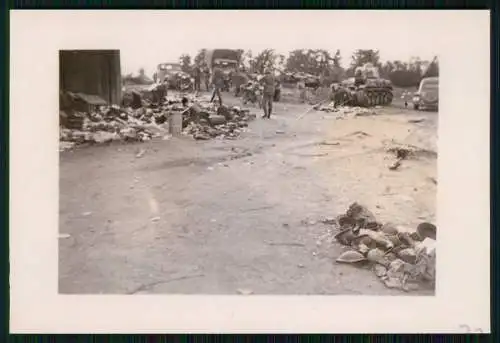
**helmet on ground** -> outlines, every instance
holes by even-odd
[[[356,224],[355,220],[352,218],[346,215],[341,215],[337,217],[337,221],[338,225],[342,228],[347,227],[354,227]]]
[[[354,250],[350,250],[343,253],[337,258],[336,262],[341,263],[357,263],[361,262],[366,261],[366,258],[359,252]]]
[[[417,233],[423,238],[430,238],[434,240],[436,240],[437,230],[436,226],[433,224],[426,222],[421,222],[417,227]]]
[[[378,248],[374,248],[376,249],[371,249],[367,254],[367,259],[372,262],[383,264],[386,264],[383,262],[387,262],[385,259],[385,252]]]
[[[406,248],[398,252],[398,254],[397,254],[400,259],[407,263],[414,264],[416,263],[417,255],[414,249],[410,248]]]
[[[382,232],[387,235],[397,235],[398,231],[399,232],[395,225],[391,223],[387,223],[383,225],[381,229]]]
[[[347,245],[351,245],[352,242],[356,237],[352,231],[351,229],[345,229],[343,230],[342,230],[334,236],[335,239],[342,244]]]

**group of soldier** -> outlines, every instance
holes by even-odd
[[[223,106],[223,101],[222,92],[234,88],[234,96],[240,96],[243,88],[249,83],[250,78],[247,72],[243,69],[238,68],[229,74],[225,73],[222,69],[216,66],[211,71],[206,67],[195,65],[191,74],[194,81],[194,90],[197,92],[201,91],[202,80],[206,91],[212,90],[211,103],[217,99],[220,106]],[[258,80],[257,84],[261,90],[261,96],[256,97],[258,102],[264,113],[262,117],[267,119],[271,116],[273,109],[273,102],[277,100],[276,94],[280,89],[279,83],[274,74],[272,68],[266,68],[262,77]],[[329,98],[337,105],[341,105],[349,100],[349,90],[339,84],[334,83],[329,86],[330,95]],[[300,98],[302,102],[307,102],[306,95],[307,91],[306,86],[303,81],[297,84],[300,94]],[[154,92],[155,98],[163,98],[166,94],[166,84],[161,84]]]
[[[218,100],[220,106],[224,105],[223,104],[222,92],[233,87],[235,91],[235,96],[239,96],[243,86],[247,84],[250,80],[247,73],[243,70],[239,68],[228,74],[224,72],[221,68],[215,66],[211,72],[206,68],[196,65],[193,69],[192,74],[194,81],[194,90],[197,92],[201,91],[202,78],[205,84],[205,88],[208,92],[212,88],[211,102]],[[269,119],[272,113],[273,107],[273,102],[275,95],[277,82],[271,68],[266,68],[263,77],[259,80],[259,84],[263,87],[261,103],[264,113],[262,117]]]
[[[221,68],[215,66],[211,71],[206,67],[195,65],[192,71],[192,76],[194,80],[194,91],[201,91],[202,81],[203,81],[206,91],[212,90],[211,102],[217,101],[221,107],[223,103],[222,92],[234,88],[234,96],[239,96],[244,85],[248,84],[250,78],[244,69],[238,68],[229,74],[225,73]],[[262,94],[259,101],[264,112],[262,118],[270,118],[273,110],[273,103],[279,82],[275,77],[272,68],[266,68],[263,77],[257,82],[261,86]],[[329,98],[336,105],[341,105],[345,103],[349,100],[349,90],[338,83],[333,83],[328,86],[329,90]],[[300,99],[304,102],[306,101],[306,86],[303,82],[299,82]]]

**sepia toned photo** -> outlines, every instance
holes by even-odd
[[[119,11],[22,11],[11,12],[10,30],[10,249],[11,332],[61,333],[168,333],[189,332],[392,333],[489,332],[489,136],[490,24],[488,11],[288,11],[270,10],[242,11],[169,10]]]
[[[134,64],[122,50],[61,50],[59,54],[60,80],[60,183],[59,292],[75,294],[139,294],[148,293],[217,294],[297,294],[346,295],[433,294],[435,276],[437,127],[439,112],[439,59],[425,51],[393,51],[389,48],[358,46],[351,52],[335,48],[334,40],[322,49],[307,47],[284,52],[275,48],[271,39],[265,49],[258,51],[231,46],[216,48],[201,46],[195,52],[182,47],[154,48],[164,53],[152,64],[147,50],[135,53]]]

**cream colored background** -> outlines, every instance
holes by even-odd
[[[137,30],[142,38],[140,45],[158,44],[184,32],[178,25],[174,34],[164,29],[165,37],[157,39],[149,32],[141,31],[141,24],[162,16],[166,23],[172,13],[160,11],[102,11],[98,13],[78,11],[12,11],[11,16],[10,87],[10,200],[11,332],[257,332],[464,332],[462,325],[490,332],[489,301],[489,79],[489,11],[275,11],[262,14],[262,18],[271,18],[274,27],[290,26],[290,20],[302,16],[302,25],[320,29],[343,19],[349,26],[328,35],[320,34],[335,49],[335,40],[351,39],[362,48],[390,49],[390,43],[366,45],[367,26],[378,25],[395,35],[383,39],[397,46],[407,45],[409,52],[414,37],[427,44],[440,56],[440,76],[438,225],[439,229],[438,277],[436,297],[300,296],[118,296],[97,295],[89,296],[58,295],[58,50],[63,49],[118,49],[128,34]],[[236,11],[211,11],[203,14],[215,22],[229,18],[245,27],[264,24],[250,20],[261,12]],[[307,34],[295,35],[280,31],[279,41],[288,40],[288,46],[314,47]],[[176,12],[185,16],[191,31],[210,35],[207,27],[196,26],[190,16],[200,12]],[[232,29],[226,32],[226,43],[240,39]],[[246,38],[263,41],[262,34]],[[183,39],[191,39],[185,32]]]

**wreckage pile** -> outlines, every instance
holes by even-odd
[[[422,222],[414,232],[403,230],[390,223],[382,224],[378,222],[372,213],[363,206],[354,202],[348,209],[345,214],[341,215],[336,219],[335,223],[339,230],[335,237],[338,242],[351,248],[337,258],[337,263],[363,264],[371,267],[375,274],[387,287],[410,291],[419,289],[425,283],[434,286],[436,271],[436,252],[435,248],[436,238],[436,226],[427,222]]]
[[[102,143],[115,140],[134,141],[145,141],[154,137],[158,137],[166,133],[166,129],[160,125],[165,123],[168,117],[163,113],[150,109],[143,108],[138,110],[126,109],[122,109],[118,106],[112,106],[108,107],[102,106],[95,110],[90,112],[60,112],[61,123],[60,136],[60,141],[64,143],[63,146],[69,147],[76,144],[91,143]]]
[[[191,113],[186,118],[185,123],[187,124],[183,131],[184,134],[191,135],[197,140],[207,140],[212,138],[227,139],[236,139],[248,126],[248,121],[255,119],[257,115],[249,113],[249,110],[243,110],[236,106],[235,106],[230,109],[224,106],[218,107],[216,115],[211,115],[205,111],[196,106],[190,108]],[[190,120],[193,116],[198,118],[200,120]]]
[[[341,106],[339,105],[335,106],[335,102],[331,102],[326,105],[316,105],[314,108],[315,110],[330,113],[334,112],[340,118],[360,116],[367,115],[374,115],[377,113],[373,109],[361,107],[353,106],[355,107],[349,106]]]
[[[238,107],[228,108],[224,106],[218,107],[206,100],[189,95],[181,97],[170,97],[160,104],[136,97],[125,102],[123,107],[115,105],[109,106],[90,106],[82,108],[65,108],[60,111],[60,151],[65,150],[81,144],[96,144],[114,141],[139,142],[144,142],[156,137],[166,137],[169,132],[168,119],[175,113],[182,114],[183,133],[191,135],[196,139],[209,139],[217,137],[229,139],[235,139],[248,125],[248,121],[256,117],[247,111]]]

